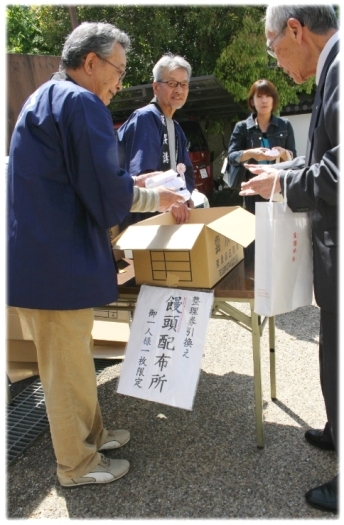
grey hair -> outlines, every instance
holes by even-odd
[[[113,52],[113,48],[116,43],[120,44],[127,53],[130,49],[130,39],[128,35],[113,25],[108,23],[84,22],[75,28],[67,38],[64,45],[59,70],[63,71],[68,68],[75,70],[81,66],[86,55],[92,51],[102,58],[106,58],[111,56]]]
[[[181,68],[186,70],[188,75],[188,80],[190,80],[192,73],[192,68],[190,64],[182,57],[178,55],[173,55],[172,53],[168,53],[163,55],[155,65],[153,69],[153,81],[156,82],[163,79],[162,78],[164,70],[171,71],[176,69]]]
[[[319,35],[325,35],[330,29],[339,29],[339,23],[334,8],[330,5],[322,5],[318,4],[312,5],[274,5],[276,4],[267,6],[265,17],[265,30],[269,32],[274,32],[278,33],[282,31],[286,25],[287,21],[291,18],[297,19],[302,25],[306,26],[312,32]]]

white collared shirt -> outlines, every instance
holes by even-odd
[[[320,54],[317,65],[316,72],[316,85],[318,85],[323,67],[330,51],[335,44],[339,39],[339,29],[327,42]]]

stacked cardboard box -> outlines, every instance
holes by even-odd
[[[35,375],[39,375],[38,369],[36,348],[26,325],[22,323],[15,308],[9,306],[6,311],[7,317],[7,336],[6,340],[7,360],[7,375],[12,383]],[[94,311],[94,325],[92,333],[93,339],[93,354],[95,358],[114,359],[123,359],[127,343],[129,339],[130,325],[130,312],[120,312],[108,310],[104,306],[104,309]]]

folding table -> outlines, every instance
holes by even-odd
[[[261,367],[261,354],[260,341],[265,325],[268,324],[269,330],[270,374],[270,382],[271,398],[276,399],[275,345],[275,317],[267,317],[263,319],[254,312],[254,262],[246,257],[214,286],[214,300],[212,310],[212,319],[225,319],[236,322],[240,326],[250,331],[252,335],[252,344],[255,400],[257,443],[258,448],[264,447],[263,410]],[[129,259],[124,259],[118,263],[119,271],[118,275],[119,293],[119,300],[105,307],[110,310],[122,310],[129,311],[133,314],[140,287],[135,281],[133,261]],[[233,303],[248,303],[250,307],[250,315],[245,314],[233,305]]]

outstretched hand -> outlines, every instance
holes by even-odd
[[[279,170],[275,169],[270,166],[266,165],[255,165],[245,164],[245,168],[249,170],[252,173],[257,176],[252,178],[246,182],[241,183],[241,190],[239,193],[240,196],[244,196],[259,195],[266,199],[270,199],[271,194],[274,182],[276,177],[277,177],[275,189],[274,193],[279,193],[281,190],[280,184],[278,176]]]

